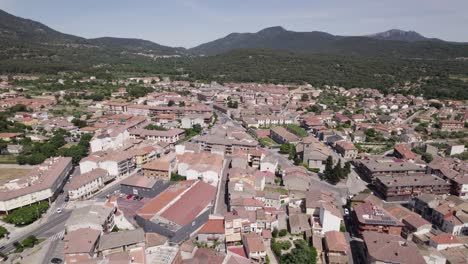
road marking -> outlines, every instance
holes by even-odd
[[[50,237],[49,238],[50,241],[53,241],[58,240],[63,238],[65,231],[65,230],[62,231],[57,233]]]

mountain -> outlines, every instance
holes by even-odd
[[[392,29],[387,31],[368,35],[364,36],[366,37],[375,38],[373,39],[387,40],[402,41],[409,42],[422,41],[426,41],[431,40],[414,31],[405,31],[398,29]]]
[[[428,39],[415,32],[410,31],[392,30],[367,36],[340,36],[318,31],[306,32],[300,32],[290,31],[280,27],[271,27],[259,31],[255,33],[232,33],[223,38],[199,45],[189,50],[191,52],[197,54],[213,55],[222,53],[236,49],[278,49],[304,53],[327,53],[363,56],[385,56],[405,58],[422,58],[433,59],[461,57],[468,57],[468,44],[464,43],[454,43],[446,42],[436,39]]]
[[[0,9],[0,47],[5,46],[14,48],[10,52],[11,57],[21,56],[20,52],[26,51],[20,48],[25,48],[29,51],[33,51],[43,53],[54,53],[59,52],[55,49],[70,49],[71,53],[81,52],[84,48],[88,52],[97,51],[109,53],[118,53],[131,54],[140,53],[147,56],[170,55],[176,55],[184,52],[184,48],[174,48],[161,45],[146,40],[126,38],[115,38],[109,37],[89,39],[62,33],[52,29],[41,23],[31,20],[18,17],[10,14]],[[41,56],[44,54],[36,54]]]

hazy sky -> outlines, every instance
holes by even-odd
[[[169,0],[165,1],[153,0],[0,0],[0,8],[14,15],[39,21],[58,31],[89,38],[106,36],[140,38],[147,39],[163,45],[190,47],[221,37],[233,32],[255,32],[266,27],[280,25],[290,30],[299,31],[324,31],[339,35],[361,35],[384,31],[393,28],[416,31],[428,37],[437,37],[447,40],[468,42],[468,0],[283,0]]]

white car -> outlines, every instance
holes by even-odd
[[[56,213],[59,214],[63,211],[62,210],[61,208],[57,208]]]

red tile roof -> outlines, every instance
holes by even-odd
[[[205,224],[200,230],[198,233],[201,234],[224,234],[225,231],[224,226],[224,219],[209,219]]]

